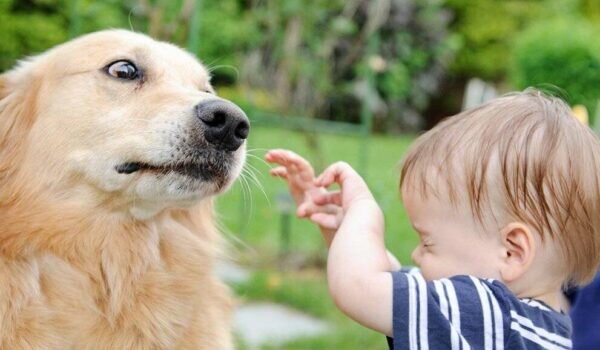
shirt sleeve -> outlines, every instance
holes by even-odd
[[[393,332],[392,349],[454,349],[458,350],[471,349],[503,349],[506,341],[507,330],[506,308],[502,299],[502,291],[489,280],[483,280],[469,276],[459,276],[427,282],[417,269],[404,269],[393,273]]]

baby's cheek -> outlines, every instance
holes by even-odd
[[[426,280],[432,280],[437,278],[438,273],[436,265],[435,259],[431,259],[431,258],[424,254],[419,257],[417,266],[419,267],[421,273]]]
[[[455,268],[454,264],[450,261],[446,261],[431,255],[426,255],[421,259],[422,263],[420,267],[422,273],[426,280],[434,280],[451,277],[459,273]]]
[[[423,263],[421,263],[422,250],[420,249],[420,245],[413,250],[411,254],[411,258],[415,266],[421,267],[419,266]]]

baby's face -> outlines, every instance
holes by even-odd
[[[420,243],[412,253],[412,258],[427,280],[439,279],[459,275],[471,275],[481,278],[489,278],[500,279],[499,266],[504,253],[499,234],[484,231],[471,212],[467,204],[462,209],[452,205],[448,200],[444,200],[433,195],[424,198],[416,191],[403,189],[403,201],[412,225],[420,237]]]

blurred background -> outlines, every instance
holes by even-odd
[[[326,252],[318,230],[297,218],[283,183],[268,176],[269,167],[262,159],[267,148],[290,148],[310,159],[318,172],[333,161],[344,160],[355,166],[366,179],[386,214],[386,244],[403,264],[410,264],[410,253],[417,241],[398,198],[398,163],[406,149],[419,133],[430,128],[442,119],[503,93],[534,86],[562,96],[593,128],[600,119],[600,0],[587,0],[169,0],[92,1],[88,0],[0,0],[0,72],[9,69],[21,58],[32,55],[84,33],[109,28],[127,28],[178,44],[192,52],[210,69],[218,93],[242,106],[253,123],[248,145],[248,161],[241,180],[217,202],[221,225],[228,241],[230,258],[218,270],[234,289],[241,304],[236,320],[239,349],[384,349],[386,339],[349,321],[335,309],[328,295],[324,272]]]

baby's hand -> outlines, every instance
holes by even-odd
[[[280,166],[270,170],[271,175],[284,179],[288,184],[289,190],[297,206],[297,216],[307,218],[319,225],[328,243],[330,242],[331,236],[337,229],[341,221],[342,210],[340,206],[330,199],[327,191],[322,187],[316,186],[314,182],[314,171],[309,162],[292,151],[278,149],[269,151],[264,157],[268,162],[279,164]]]
[[[266,161],[281,165],[270,170],[270,175],[279,177],[287,181],[290,193],[298,207],[319,190],[314,184],[314,171],[310,163],[300,156],[291,151],[278,149],[268,151],[265,157]]]
[[[315,186],[325,188],[335,183],[340,184],[341,192],[330,192],[320,195],[318,199],[319,204],[323,205],[329,203],[341,205],[345,212],[353,205],[364,200],[375,202],[375,200],[367,185],[361,176],[348,164],[344,162],[338,162],[329,166],[314,182]]]
[[[343,211],[341,217],[344,222],[348,220],[348,216],[353,217],[350,221],[360,217],[363,225],[371,231],[383,234],[384,224],[383,214],[376,201],[362,177],[348,164],[344,162],[337,162],[328,167],[315,181],[315,186],[320,187],[328,187],[335,183],[339,184],[341,191],[323,193],[314,201],[320,205],[334,204],[341,206]],[[338,224],[342,227],[342,221]]]

